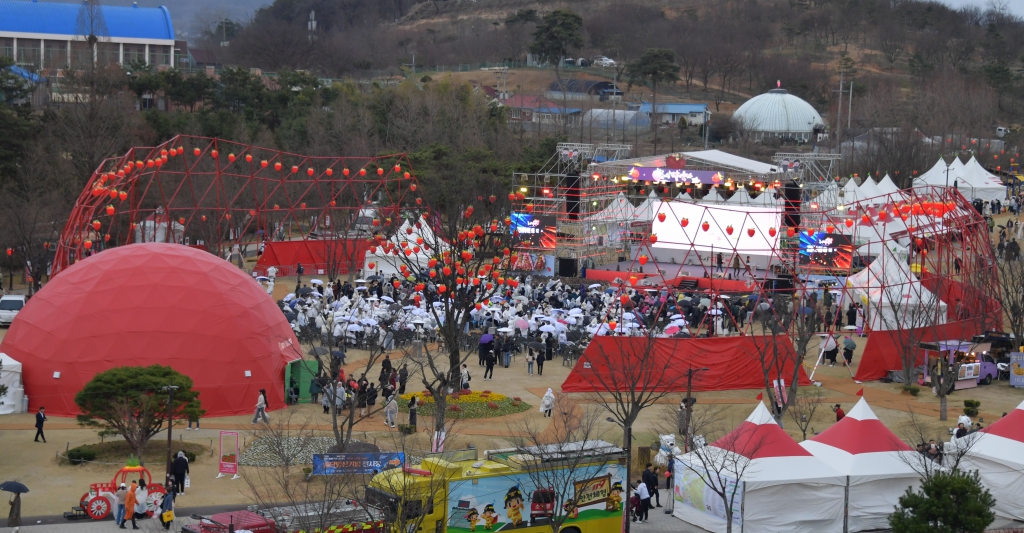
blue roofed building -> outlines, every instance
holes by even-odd
[[[172,66],[175,60],[174,31],[171,17],[166,7],[149,8],[134,6],[95,5],[88,2],[66,3],[25,0],[0,0],[0,54],[13,58],[17,65],[33,71],[69,69],[92,62],[102,66],[117,64],[126,65],[139,59],[155,66]],[[95,42],[90,46],[88,35],[96,36]]]
[[[688,126],[702,125],[709,115],[707,103],[657,103],[658,122],[661,124],[678,124],[680,120],[685,119]],[[639,106],[637,110],[651,118],[653,108],[651,103],[642,102]]]

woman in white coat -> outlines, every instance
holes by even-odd
[[[544,413],[546,417],[551,417],[555,401],[555,397],[553,392],[551,388],[548,388],[547,391],[543,397],[540,406],[540,412]]]

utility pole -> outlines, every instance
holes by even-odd
[[[174,393],[180,387],[171,385],[162,388],[163,391],[168,392],[169,396],[168,403],[168,411],[167,422],[168,426],[167,437],[167,453],[166,476],[168,480],[172,472],[171,468],[172,462],[172,431],[173,421]]]
[[[632,430],[631,425],[626,426],[618,422],[610,417],[606,417],[606,421],[616,424],[623,428],[624,432],[624,448],[626,465],[624,478],[625,478],[625,488],[631,497],[631,465],[632,461],[631,452]],[[624,504],[623,509],[623,533],[630,533],[630,525],[631,521],[629,517],[628,505]],[[628,503],[628,496],[626,500]]]
[[[705,105],[704,120],[704,150],[708,150],[708,144],[710,121],[710,113]]]
[[[839,100],[837,108],[836,136],[836,147],[840,148],[840,133],[842,121],[842,116],[843,101],[842,103],[843,95],[844,74],[841,70],[840,75],[840,85],[838,93],[839,95]]]
[[[696,400],[692,398],[692,383],[693,377],[697,372],[710,370],[708,367],[694,369],[691,365],[687,371],[687,389],[685,402],[684,421],[684,451],[689,452],[691,445],[690,428],[691,430],[692,408]]]
[[[848,110],[848,131],[851,127],[852,121],[852,110],[853,88],[853,81],[851,80],[849,87]]]

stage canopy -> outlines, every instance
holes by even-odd
[[[996,500],[994,511],[1000,519],[1024,522],[1024,452],[1024,401],[1006,416],[992,423],[981,431],[980,437],[972,444],[964,459],[965,468],[979,470],[982,482]]]
[[[842,531],[846,477],[801,447],[777,424],[764,404],[759,403],[752,414],[736,429],[698,452],[692,452],[675,459],[675,482],[673,515],[688,523],[716,533],[726,531],[724,504],[720,497],[707,487],[701,477],[726,478],[726,487],[736,482],[738,493],[733,503],[733,531],[766,532],[782,531],[815,533],[827,531]]]
[[[386,277],[400,273],[403,264],[413,270],[426,270],[431,257],[441,253],[447,248],[447,244],[437,236],[425,221],[412,222],[405,220],[396,233],[382,246],[372,246],[366,254],[362,264],[364,271],[367,275],[377,274]],[[410,253],[401,260],[397,254],[404,254],[407,248]],[[407,243],[406,249],[401,246],[403,242]],[[435,247],[435,250],[428,250],[427,247]],[[421,238],[423,244],[418,244]],[[374,267],[369,267],[372,262]]]
[[[287,363],[300,357],[301,347],[279,308],[252,278],[224,260],[209,253],[175,244],[148,243],[118,246],[77,262],[43,287],[21,311],[2,342],[0,350],[22,363],[25,388],[33,411],[45,405],[48,414],[62,416],[80,414],[73,397],[98,373],[119,366],[166,365],[191,377],[208,416],[253,414],[259,388],[267,391],[270,409],[284,408],[284,370]]]
[[[946,304],[923,286],[906,264],[898,259],[887,248],[883,248],[873,262],[865,269],[847,278],[848,289],[857,302],[864,303],[867,314],[865,323],[872,331],[914,328],[944,323],[946,319]]]
[[[974,198],[979,198],[983,200],[1005,200],[1006,196],[1006,188],[998,177],[990,173],[972,156],[970,160],[964,164],[962,172],[963,179],[973,188]]]
[[[921,477],[909,462],[920,457],[916,452],[881,423],[862,397],[842,420],[811,439],[800,443],[802,447],[846,477],[849,489],[848,523],[850,532],[883,529],[889,528],[888,517],[892,514],[894,503],[909,487],[917,487]]]
[[[693,391],[704,391],[763,388],[764,384],[759,355],[771,347],[773,342],[778,342],[779,357],[788,363],[783,367],[783,378],[788,382],[792,373],[795,350],[788,336],[781,335],[774,338],[761,336],[694,338],[685,339],[618,336],[595,336],[562,385],[562,392],[599,392],[609,390],[627,390],[636,377],[651,372],[648,382],[655,382],[653,389],[683,392],[686,388],[686,372],[689,367],[710,369],[693,376]],[[810,385],[802,366],[799,370],[800,385]],[[625,371],[641,364],[645,369],[641,374]],[[773,371],[772,379],[777,377]]]
[[[271,265],[278,269],[277,276],[294,276],[299,262],[303,265],[305,273],[310,276],[317,275],[326,275],[333,268],[335,275],[348,274],[350,270],[358,270],[363,263],[368,247],[367,239],[343,238],[329,238],[322,240],[268,241],[263,252],[257,260],[254,271],[263,275]]]

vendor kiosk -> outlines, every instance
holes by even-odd
[[[942,364],[950,365],[954,368],[955,381],[948,390],[959,390],[977,387],[978,383],[987,384],[998,377],[998,370],[994,360],[988,352],[991,348],[988,343],[980,343],[952,340],[932,343],[920,343],[920,347],[926,351],[928,372],[925,378],[925,383],[930,385],[932,372],[935,365]]]

